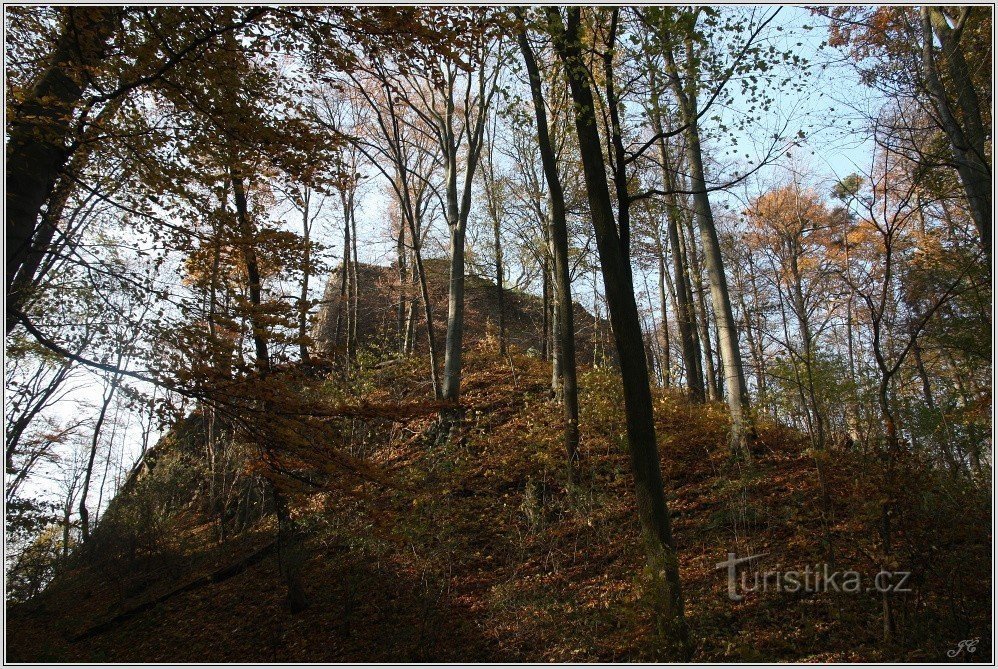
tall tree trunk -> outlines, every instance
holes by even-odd
[[[356,222],[355,193],[351,191],[350,200],[350,223],[351,227],[352,267],[351,277],[352,289],[352,298],[349,304],[351,312],[349,322],[349,355],[356,356],[358,347],[359,301],[359,274],[360,268],[358,254],[358,240]]]
[[[462,348],[464,313],[465,275],[465,225],[455,225],[451,227],[450,272],[448,306],[448,316],[446,336],[443,389],[443,399],[454,401],[459,400],[462,369]]]
[[[307,332],[309,305],[308,294],[309,282],[311,271],[311,248],[310,233],[311,229],[310,212],[311,191],[306,187],[304,194],[303,211],[303,276],[299,302],[298,326],[299,350],[301,362],[307,365],[309,361],[308,341]]]
[[[257,370],[262,378],[269,375],[271,370],[266,327],[260,322],[262,303],[262,288],[256,252],[255,232],[248,210],[246,192],[242,176],[235,167],[230,167],[230,178],[233,189],[244,261],[248,279],[248,290],[251,309],[250,320],[255,349]],[[280,572],[287,588],[286,602],[292,611],[299,611],[308,606],[300,578],[300,531],[295,520],[289,514],[284,493],[273,483],[271,489],[274,499],[278,523],[277,544],[280,560]],[[272,449],[273,445],[267,443],[260,445],[266,450]],[[267,413],[266,402],[262,412]]]
[[[439,376],[438,367],[435,331],[433,320],[432,306],[428,288],[428,281],[421,253],[422,239],[420,235],[420,227],[415,220],[409,219],[409,230],[412,241],[414,262],[420,289],[420,293],[426,322],[426,328],[429,356],[431,380],[435,399],[442,399],[442,388]]]
[[[675,192],[675,178],[670,148],[663,135],[664,123],[658,94],[652,73],[653,92],[651,102],[650,114],[654,132],[659,136],[658,145],[662,170],[663,183],[667,193],[666,198],[667,234],[672,252],[674,279],[677,302],[677,311],[676,318],[681,340],[681,348],[684,365],[686,369],[686,382],[691,398],[697,403],[705,400],[705,391],[702,372],[693,327],[695,320],[693,305],[689,297],[690,293],[680,236],[679,222],[681,214]]]
[[[748,344],[754,367],[757,389],[757,406],[762,406],[765,390],[764,360],[763,360],[761,347],[757,347],[757,341],[758,337],[753,333],[754,329],[752,322],[751,313],[748,307],[743,293],[740,299],[742,304],[743,320]]]
[[[443,399],[453,402],[459,401],[462,371],[465,276],[465,236],[471,205],[473,180],[482,147],[486,114],[495,89],[494,82],[491,90],[486,92],[485,71],[479,73],[478,99],[476,103],[478,114],[472,125],[472,109],[464,109],[466,127],[463,132],[467,137],[467,151],[463,185],[459,192],[457,179],[458,163],[458,144],[453,125],[455,114],[455,74],[447,74],[445,112],[439,132],[442,141],[441,146],[445,163],[445,215],[450,231],[450,274],[447,330],[445,348]]]
[[[222,239],[221,228],[224,224],[221,220],[213,219],[212,224],[212,256],[211,273],[209,278],[208,305],[208,326],[211,337],[213,356],[213,366],[216,373],[222,372],[226,378],[230,377],[232,372],[232,350],[233,344],[230,339],[219,337],[218,332],[218,319],[219,303],[218,294],[221,281],[221,255]],[[228,199],[228,193],[230,182],[225,182],[220,197],[220,207],[223,213],[227,211]]]
[[[943,129],[949,140],[956,168],[966,194],[971,215],[979,232],[982,246],[990,267],[992,237],[991,225],[992,199],[991,167],[988,162],[987,149],[987,134],[982,118],[980,101],[969,75],[971,71],[964,56],[959,33],[950,26],[941,8],[924,6],[921,8],[922,28],[922,67],[925,80]],[[963,122],[958,120],[938,72],[932,38],[934,33],[942,45],[951,84],[956,88],[957,102]]]
[[[493,232],[495,251],[495,267],[499,338],[499,355],[505,357],[507,353],[505,301],[504,286],[503,252],[500,231],[500,219],[497,211],[493,217]]]
[[[82,482],[78,509],[80,517],[81,539],[85,543],[90,539],[90,515],[87,506],[88,494],[101,433],[109,405],[116,391],[120,377],[116,376],[110,381],[108,390],[102,402],[93,431],[88,459]],[[119,352],[117,365],[120,366],[123,355]]]
[[[691,229],[687,256],[690,262],[689,267],[691,274],[691,283],[698,309],[694,316],[696,326],[699,332],[699,341],[702,346],[701,352],[704,368],[703,370],[707,396],[711,401],[718,401],[722,399],[717,381],[710,331],[711,311],[708,307],[703,282],[703,273],[697,256],[694,238]]]
[[[704,380],[696,334],[694,327],[696,320],[689,280],[687,257],[680,235],[678,206],[674,204],[669,207],[668,222],[668,232],[672,254],[677,300],[677,322],[679,327],[687,379],[687,387],[694,402],[703,402],[706,398]]]
[[[547,251],[549,245],[548,238],[548,228],[545,226],[544,239],[545,250],[542,256],[541,264],[542,282],[542,325],[541,356],[543,360],[548,360],[550,356],[551,328],[551,300],[549,255]]]
[[[662,242],[661,232],[656,224],[655,232],[656,248],[658,258],[658,293],[661,315],[661,332],[663,357],[662,362],[662,373],[663,385],[667,388],[671,387],[671,348],[668,316],[666,282],[668,275],[665,258],[666,252]]]
[[[405,243],[405,223],[400,217],[396,248],[399,291],[397,310],[397,333],[399,354],[405,356],[408,352],[408,336],[407,317],[408,307],[407,303],[408,271],[406,259],[407,255]]]
[[[747,452],[747,438],[752,431],[748,400],[738,342],[738,334],[734,320],[718,237],[711,210],[705,179],[698,124],[696,95],[691,86],[689,91],[681,83],[670,45],[664,50],[675,94],[680,103],[683,122],[686,126],[687,154],[696,220],[700,231],[710,283],[712,300],[720,337],[719,346],[724,366],[725,383],[728,390],[728,402],[732,421],[731,450]],[[694,68],[696,63],[691,62],[688,67]]]
[[[118,26],[123,7],[62,7],[58,39],[49,61],[31,85],[23,99],[11,108],[8,131],[6,177],[7,232],[6,236],[7,292],[11,293],[15,278],[33,251],[42,248],[43,239],[35,239],[39,232],[39,214],[42,207],[51,197],[58,177],[69,156],[74,117],[92,68],[97,65],[108,42]],[[7,304],[8,314],[21,308],[19,298],[15,296]],[[13,323],[8,315],[8,327]]]
[[[548,253],[552,255],[551,268],[551,276],[549,292],[552,296],[550,311],[551,334],[550,353],[552,373],[551,391],[554,399],[560,402],[562,394],[563,365],[562,338],[563,333],[561,319],[562,313],[558,303],[557,292],[554,288],[557,279],[554,275],[553,244],[549,236]],[[550,216],[548,222],[550,226]]]
[[[573,99],[576,131],[596,238],[623,384],[628,439],[639,517],[659,623],[673,641],[678,642],[684,659],[690,656],[677,558],[671,531],[671,524],[665,499],[654,424],[650,386],[641,329],[628,259],[624,255],[614,218],[595,113],[595,107],[579,36],[580,24],[580,8],[567,7],[567,25],[563,25],[559,9],[548,7],[547,12],[555,49],[564,66]]]
[[[340,270],[340,280],[339,297],[337,302],[333,344],[334,348],[339,346],[344,323],[349,317],[349,275],[348,268],[350,261],[351,238],[350,215],[350,208],[347,195],[341,191],[340,196],[343,214],[344,225],[343,230],[343,258]]]
[[[756,317],[754,327],[757,334],[754,348],[752,349],[756,364],[756,376],[758,401],[764,407],[768,406],[768,383],[767,379],[764,343],[762,335],[765,330],[762,304],[756,281],[756,272],[751,253],[746,256],[749,283],[752,291],[752,297],[756,312]],[[746,332],[754,328],[746,321]],[[748,319],[748,312],[746,308],[746,319]],[[744,294],[742,298],[744,303]]]
[[[246,194],[242,177],[235,168],[230,168],[230,178],[233,189],[241,247],[248,280],[248,291],[251,308],[250,321],[258,371],[265,373],[269,372],[270,364],[266,329],[260,322],[262,303],[262,286],[256,250],[255,232],[249,216]]]
[[[272,489],[278,523],[277,542],[278,557],[280,573],[287,586],[286,604],[291,612],[299,612],[307,608],[309,604],[301,580],[300,573],[303,556],[302,540],[297,524],[290,515],[287,500],[284,493],[275,486]]]

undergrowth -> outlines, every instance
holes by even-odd
[[[9,608],[9,659],[207,661],[650,661],[666,659],[640,586],[642,565],[617,375],[610,369],[586,369],[580,376],[581,463],[572,485],[566,483],[560,409],[549,401],[547,363],[517,352],[501,360],[485,345],[467,355],[460,436],[440,443],[428,436],[434,417],[341,418],[330,448],[372,462],[385,479],[302,491],[295,499],[294,517],[306,539],[305,582],[312,607],[297,615],[281,609],[281,585],[273,558],[226,581],[187,593],[85,643],[67,640],[88,624],[260,546],[274,532],[270,516],[222,538],[203,508],[177,501],[196,487],[184,462],[165,460],[159,476],[119,500],[118,526],[108,521],[105,554],[78,561],[32,602]],[[811,453],[803,435],[761,420],[751,462],[733,462],[725,455],[729,422],[721,404],[693,405],[679,391],[655,389],[655,409],[662,465],[678,549],[687,615],[698,661],[859,661],[940,660],[963,639],[981,638],[974,661],[990,657],[990,493],[985,483],[938,472],[915,453],[906,453],[887,476],[878,453],[850,450]],[[891,597],[898,632],[889,641],[882,638],[882,601],[877,593],[765,592],[730,601],[724,571],[716,568],[729,555],[765,554],[760,569],[792,569],[828,563],[869,576],[882,569],[911,572],[910,591]],[[373,353],[352,367],[346,380],[336,376],[301,390],[337,403],[358,400],[380,406],[426,398],[426,361],[415,357],[385,364]],[[877,528],[883,502],[892,503],[893,549],[885,553]],[[821,458],[828,497],[821,494],[816,465]]]

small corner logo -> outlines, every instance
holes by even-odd
[[[975,653],[980,640],[979,636],[976,638],[963,640],[959,642],[956,648],[947,651],[947,656],[950,658],[955,658],[965,653],[968,655]]]

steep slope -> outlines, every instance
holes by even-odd
[[[270,523],[219,544],[203,519],[175,518],[160,554],[150,553],[131,565],[81,562],[32,602],[8,608],[8,661],[631,661],[660,659],[660,644],[641,594],[641,559],[624,438],[619,388],[613,373],[593,368],[582,374],[582,466],[578,485],[566,489],[559,433],[560,411],[546,400],[549,371],[544,362],[521,354],[500,362],[492,351],[479,348],[469,353],[466,398],[468,422],[462,438],[435,448],[420,435],[431,418],[380,428],[371,423],[356,447],[391,476],[392,485],[315,493],[299,500],[297,511],[309,527],[304,578],[312,606],[298,615],[283,609],[276,559],[272,554],[221,579],[211,578],[266,546],[274,533]],[[990,522],[987,500],[967,484],[938,478],[914,460],[896,465],[904,485],[886,479],[874,456],[852,451],[809,453],[800,436],[774,425],[762,425],[754,466],[736,468],[724,458],[727,424],[722,405],[693,406],[678,394],[657,390],[655,407],[689,619],[699,661],[831,661],[940,660],[963,639],[980,638],[973,661],[990,659]],[[912,593],[892,595],[900,635],[888,644],[881,639],[881,596],[874,592],[756,592],[735,603],[728,598],[725,572],[714,567],[733,552],[740,556],[766,553],[762,569],[801,569],[831,560],[835,570],[855,569],[867,583],[879,569],[912,570]],[[418,360],[361,371],[368,402],[424,395]],[[885,496],[899,503],[893,553],[881,556],[876,521]],[[179,589],[179,593],[81,638],[93,626]],[[814,458],[822,457],[830,506],[824,504]]]

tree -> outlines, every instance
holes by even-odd
[[[548,189],[550,232],[557,300],[557,362],[562,378],[562,389],[566,423],[565,434],[565,443],[570,469],[578,458],[578,390],[575,348],[575,330],[568,253],[568,239],[565,197],[557,167],[555,154],[548,128],[547,117],[539,70],[528,39],[526,27],[522,26],[518,31],[517,38],[528,76],[534,109],[538,144]],[[518,11],[518,19],[523,22],[523,13]]]
[[[547,8],[548,25],[556,52],[563,65],[575,105],[576,129],[611,320],[623,384],[629,449],[636,490],[638,511],[648,564],[647,572],[659,607],[659,620],[673,641],[679,644],[683,657],[689,656],[689,650],[677,560],[663,488],[653,416],[648,372],[643,339],[628,262],[613,213],[595,113],[595,107],[580,40],[581,14],[579,7],[567,8],[565,22],[557,8]]]
[[[7,292],[11,291],[16,277],[32,252],[32,239],[36,236],[39,213],[54,188],[59,173],[69,157],[68,145],[72,137],[72,119],[83,95],[88,78],[87,71],[99,63],[113,33],[121,20],[122,9],[96,7],[78,8],[66,7],[61,14],[58,40],[46,66],[31,83],[28,91],[14,107],[10,124],[7,147]],[[20,283],[27,286],[33,280],[33,276],[23,276]],[[15,309],[19,306],[15,298],[10,306]]]
[[[980,66],[966,55],[990,53],[991,14],[970,8],[916,7],[838,7],[818,11],[829,18],[829,43],[847,50],[860,72],[864,83],[875,87],[888,97],[899,110],[906,110],[887,134],[912,141],[911,154],[924,169],[933,170],[941,168],[955,171],[960,181],[964,200],[978,233],[980,244],[990,265],[991,247],[991,189],[992,158],[987,140],[992,122],[987,103],[991,87],[991,69],[982,60]],[[942,134],[948,147],[948,157],[936,150],[936,143],[923,136],[926,127]]]
[[[427,209],[431,202],[431,180],[440,156],[439,144],[429,135],[416,129],[419,118],[400,95],[391,75],[383,65],[376,62],[363,79],[355,75],[351,77],[358,93],[373,116],[354,140],[357,147],[388,181],[399,204],[401,220],[399,239],[404,245],[402,229],[407,230],[415,269],[415,279],[418,283],[425,319],[431,382],[435,400],[442,397],[437,348],[432,306],[423,258],[422,247],[430,225],[425,225]],[[388,161],[388,167],[383,164],[379,157]]]
[[[171,8],[136,10],[96,7],[92,8],[64,8],[60,13],[58,35],[53,49],[43,57],[44,65],[30,76],[14,105],[7,147],[8,214],[7,291],[12,297],[8,305],[8,330],[14,325],[24,296],[30,293],[38,271],[39,258],[51,253],[47,248],[58,222],[51,214],[40,218],[41,208],[49,201],[50,214],[58,209],[62,194],[53,198],[63,168],[90,132],[89,124],[103,125],[117,110],[123,98],[157,82],[217,37],[246,26],[261,18],[267,10],[256,7],[227,21],[214,10],[197,8]],[[167,46],[160,42],[164,31],[182,36],[179,42]],[[70,179],[82,166],[77,164],[65,174]]]
[[[679,105],[681,122],[685,129],[687,153],[695,215],[703,246],[710,283],[712,301],[719,334],[719,346],[724,368],[724,376],[732,422],[731,448],[733,452],[747,452],[746,439],[752,432],[748,393],[745,384],[737,329],[734,319],[721,250],[710,204],[703,162],[699,123],[703,110],[698,102],[698,60],[694,54],[694,38],[692,29],[696,23],[699,10],[694,10],[691,15],[677,20],[665,13],[661,15],[657,36],[661,41],[669,81]],[[685,50],[685,71],[681,72],[675,56],[681,39]],[[686,30],[683,37],[676,35],[677,28]],[[756,31],[760,30],[773,17],[769,17]],[[681,21],[687,21],[691,25],[683,26]]]
[[[802,367],[804,373],[797,373],[802,404],[805,408],[807,430],[816,449],[824,449],[828,438],[829,418],[818,372],[818,340],[837,311],[835,296],[829,289],[833,284],[834,266],[825,250],[831,243],[831,236],[839,227],[814,191],[805,188],[796,180],[791,184],[763,194],[751,202],[748,217],[753,237],[749,243],[754,252],[771,256],[773,263],[773,282],[776,287],[780,305],[788,304],[800,343],[798,348],[788,333],[785,343],[796,370]]]

